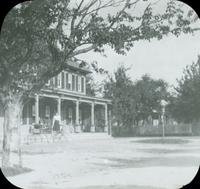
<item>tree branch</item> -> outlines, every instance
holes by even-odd
[[[96,47],[96,45],[94,44],[90,46],[89,47],[78,50],[77,50],[70,55],[69,58],[71,58],[77,55],[85,53],[95,49]]]

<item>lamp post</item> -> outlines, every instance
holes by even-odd
[[[165,121],[164,123],[165,109],[166,105],[168,104],[167,101],[163,100],[161,100],[162,114],[161,113],[162,127],[162,136],[165,137]]]

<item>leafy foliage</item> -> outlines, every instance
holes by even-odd
[[[135,85],[136,89],[137,109],[138,115],[137,119],[140,120],[145,120],[155,112],[160,113],[161,111],[161,100],[168,100],[168,99],[170,95],[168,91],[167,92],[168,86],[168,84],[164,81],[160,79],[158,80],[153,79],[149,76],[148,75],[144,75],[141,80],[138,80]]]
[[[200,97],[199,99],[200,93],[200,56],[198,56],[198,59],[196,63],[193,63],[185,68],[183,74],[182,78],[178,81],[178,87],[176,87],[176,95],[172,96],[170,100],[170,103],[168,108],[173,117],[179,121],[187,122],[191,122],[195,120],[199,120],[200,116],[199,117],[200,107]]]
[[[48,79],[56,75],[67,66],[67,61],[77,61],[76,56],[83,53],[93,50],[93,51],[103,53],[105,45],[109,46],[115,50],[118,54],[124,54],[133,47],[135,41],[142,40],[149,40],[154,37],[160,39],[165,35],[171,33],[178,36],[182,32],[189,33],[194,30],[189,26],[193,21],[192,17],[196,14],[190,10],[190,15],[188,18],[182,11],[179,4],[169,0],[165,11],[161,14],[156,14],[153,12],[154,4],[150,0],[142,4],[143,0],[108,0],[104,1],[100,0],[95,1],[91,0],[89,1],[81,0],[77,2],[69,0],[44,0],[42,1],[36,0],[31,2],[26,2],[19,5],[12,9],[6,17],[2,27],[1,35],[0,58],[0,94],[2,99],[9,97],[11,100],[13,94],[20,96],[33,94],[41,89]],[[136,14],[134,8],[137,4],[145,6],[144,10],[141,15]],[[114,7],[116,11],[109,11],[105,14],[102,10],[108,10]]]
[[[110,97],[112,100],[112,111],[118,126],[129,127],[133,124],[135,117],[136,111],[135,113],[136,104],[134,96],[134,90],[132,82],[128,76],[126,74],[127,69],[123,66],[120,66],[115,73],[115,78],[110,78],[110,81],[105,84],[105,97]]]
[[[135,124],[137,125],[139,120],[147,120],[149,116],[152,116],[155,111],[159,113],[161,112],[161,106],[160,104],[162,99],[168,100],[169,96],[169,92],[167,90],[168,86],[167,83],[162,80],[154,80],[149,75],[145,75],[139,80],[134,83],[131,80],[126,74],[127,68],[123,67],[119,67],[115,73],[115,78],[110,77],[110,81],[105,84],[105,97],[112,99],[112,103],[113,113],[117,123],[118,121],[118,126],[127,127],[131,128]]]

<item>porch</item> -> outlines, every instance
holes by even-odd
[[[53,117],[57,112],[61,117],[61,122],[63,129],[67,130],[71,132],[107,132],[110,125],[111,111],[110,104],[109,106],[108,100],[100,98],[84,96],[73,96],[73,97],[65,95],[65,96],[58,95],[44,94],[37,94],[34,98],[30,98],[30,100],[24,105],[22,117],[22,121],[24,125],[28,125],[39,124],[43,125],[45,128],[52,128],[52,123]]]

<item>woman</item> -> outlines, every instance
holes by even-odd
[[[57,113],[56,113],[53,118],[52,126],[52,130],[56,132],[60,132],[61,116],[60,118],[60,115]]]

